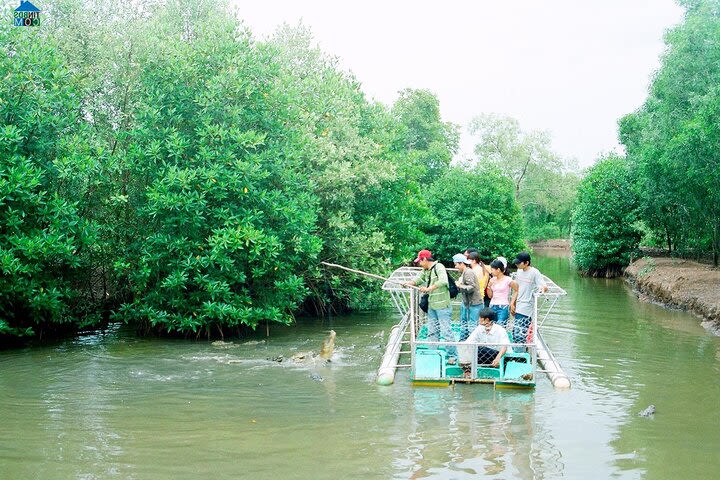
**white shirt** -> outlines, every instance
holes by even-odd
[[[494,322],[488,333],[485,326],[479,325],[469,336],[463,343],[483,343],[492,344],[487,346],[496,350],[500,350],[501,346],[510,344],[509,338],[505,329]],[[468,347],[458,346],[458,353],[461,363],[471,363],[474,349],[473,347]]]
[[[535,268],[531,266],[526,271],[519,269],[515,275],[514,279],[518,285],[518,294],[516,304],[516,312],[526,316],[532,316],[534,306],[533,293],[546,285],[540,272]]]

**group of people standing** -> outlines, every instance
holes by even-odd
[[[423,270],[420,276],[406,285],[418,286],[421,292],[428,294],[427,324],[428,328],[427,336],[429,341],[439,341],[494,344],[492,346],[478,347],[478,363],[496,366],[510,343],[507,331],[509,316],[514,316],[512,336],[515,343],[525,343],[532,320],[533,308],[533,292],[538,291],[545,292],[548,288],[538,270],[531,266],[531,256],[526,252],[519,253],[513,262],[518,269],[514,279],[508,275],[508,261],[503,257],[498,257],[487,266],[481,260],[476,248],[468,248],[465,252],[453,255],[453,263],[461,275],[454,281],[442,264],[435,260],[429,250],[420,250],[415,261]],[[454,282],[462,297],[460,307],[460,338],[456,339],[452,333],[451,319],[452,311],[449,281]],[[446,351],[452,364],[457,357],[457,349],[451,345]]]

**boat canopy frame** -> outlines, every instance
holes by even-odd
[[[529,356],[532,372],[531,379],[478,378],[477,348],[483,346],[498,347],[490,344],[437,341],[417,338],[422,326],[426,321],[426,315],[419,307],[420,291],[403,284],[416,280],[421,273],[422,268],[405,266],[395,270],[383,283],[382,289],[388,292],[395,307],[402,318],[393,328],[378,373],[378,383],[389,384],[393,382],[400,354],[409,354],[411,358],[410,366],[414,372],[410,375],[414,383],[421,383],[426,381],[488,383],[511,383],[534,386],[538,359],[544,369],[539,371],[547,374],[554,386],[561,388],[568,388],[570,384],[559,363],[549,350],[542,338],[540,330],[561,297],[566,296],[567,292],[544,274],[543,279],[548,288],[545,292],[534,291],[533,313],[531,323],[532,338],[524,343],[515,341],[509,347],[525,350]],[[418,347],[432,349],[446,349],[454,346],[464,348],[473,347],[470,379],[464,376],[449,378],[443,374],[429,377],[416,376],[416,372]],[[402,351],[402,344],[410,344],[410,351]],[[511,361],[514,356],[509,352],[505,354]],[[453,300],[453,306],[461,304],[459,300]],[[409,333],[409,341],[403,341],[403,337]],[[447,268],[450,273],[458,270]],[[527,358],[519,361],[527,362]]]

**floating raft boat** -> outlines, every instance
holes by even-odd
[[[387,291],[402,319],[392,328],[377,376],[377,382],[382,385],[393,384],[397,368],[410,368],[413,385],[432,386],[446,386],[455,382],[492,384],[497,388],[534,388],[537,373],[546,373],[552,384],[559,389],[570,388],[570,381],[548,348],[541,335],[541,328],[559,298],[567,294],[549,278],[544,277],[548,289],[545,293],[535,292],[534,297],[534,313],[528,337],[524,339],[512,339],[511,344],[497,367],[477,362],[477,348],[484,346],[497,347],[493,345],[479,343],[468,344],[455,341],[460,337],[458,317],[460,301],[454,302],[453,341],[437,341],[428,337],[428,317],[418,306],[420,292],[402,285],[406,282],[416,279],[422,270],[417,267],[403,267],[396,270],[384,283],[382,289]],[[447,352],[459,348],[471,351],[464,357],[473,359],[467,364],[458,364]],[[400,364],[401,358],[409,358],[409,363]],[[507,328],[510,335],[513,329]]]

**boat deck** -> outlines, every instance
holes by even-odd
[[[496,387],[507,386],[531,388],[535,385],[538,361],[544,363],[543,367],[555,385],[555,377],[563,387],[569,387],[569,383],[559,364],[549,351],[538,333],[558,299],[567,293],[547,277],[543,276],[549,289],[544,293],[535,292],[535,312],[527,339],[522,342],[513,342],[504,355],[498,367],[477,363],[477,348],[482,346],[499,347],[494,345],[476,343],[470,344],[460,342],[459,298],[453,302],[453,317],[451,321],[453,341],[439,341],[428,337],[428,316],[417,306],[421,293],[416,289],[402,285],[417,278],[421,272],[420,267],[400,267],[384,282],[382,288],[389,293],[403,320],[395,328],[404,330],[390,341],[383,360],[384,378],[387,379],[387,372],[395,368],[400,355],[410,355],[411,378],[414,385],[431,385],[457,383],[493,383]],[[470,354],[464,357],[473,359],[470,364],[459,365],[457,357],[453,356],[454,362],[446,352],[454,348],[471,349]],[[447,269],[454,278],[458,276],[455,269]],[[507,329],[512,337],[512,317]],[[408,344],[409,349],[401,349]],[[395,358],[395,367],[391,362]]]

